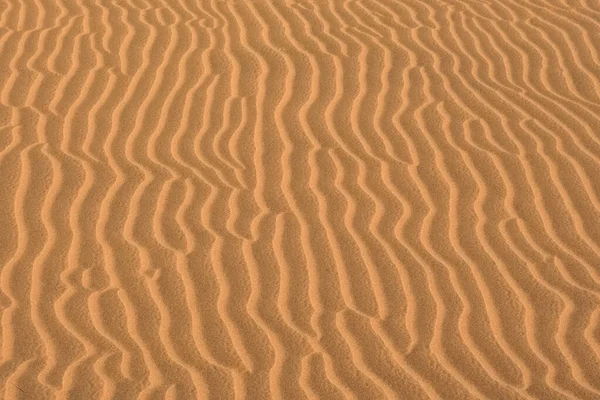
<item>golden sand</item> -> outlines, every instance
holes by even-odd
[[[600,399],[600,1],[592,0],[5,0],[0,3],[0,399],[283,399],[542,399]]]

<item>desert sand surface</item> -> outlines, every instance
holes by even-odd
[[[600,399],[600,0],[2,0],[0,8],[0,399],[252,399],[402,399]]]

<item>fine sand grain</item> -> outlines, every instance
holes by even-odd
[[[600,399],[600,0],[1,0],[0,11],[0,399],[213,399],[218,400],[375,399]]]

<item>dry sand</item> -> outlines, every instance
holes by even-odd
[[[384,399],[600,399],[600,4],[599,0],[5,0],[0,3],[0,216],[1,398],[10,399]]]

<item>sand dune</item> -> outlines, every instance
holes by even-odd
[[[499,399],[600,399],[600,3],[596,0],[271,0],[9,0],[0,3],[0,214],[1,398],[10,399]]]

